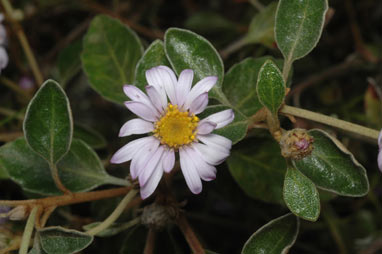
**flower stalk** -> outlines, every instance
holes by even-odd
[[[287,115],[291,115],[311,120],[328,125],[334,127],[359,135],[372,140],[376,143],[379,135],[379,131],[372,129],[356,124],[352,123],[342,120],[331,117],[318,113],[290,106],[285,105],[280,109],[280,113]]]

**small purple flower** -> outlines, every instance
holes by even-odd
[[[150,196],[155,190],[164,172],[168,173],[173,169],[175,162],[175,152],[179,152],[180,166],[188,186],[192,193],[197,194],[202,191],[202,180],[210,181],[216,178],[216,170],[215,166],[221,163],[229,156],[232,143],[228,138],[212,133],[213,130],[221,128],[232,122],[234,118],[234,112],[230,109],[213,114],[201,120],[196,116],[204,111],[208,103],[208,91],[217,83],[217,76],[206,77],[198,82],[192,87],[194,72],[189,69],[183,70],[177,79],[174,72],[166,66],[157,66],[146,71],[146,77],[148,84],[146,88],[147,95],[134,85],[124,85],[124,92],[132,100],[125,102],[126,107],[139,117],[126,122],[120,130],[119,136],[123,137],[135,134],[152,133],[147,137],[140,138],[130,142],[118,150],[111,159],[111,163],[123,163],[131,160],[130,169],[131,178],[139,180],[141,197],[144,199]]]
[[[378,141],[379,152],[378,153],[378,160],[377,158],[379,170],[382,172],[382,128],[379,134]]]

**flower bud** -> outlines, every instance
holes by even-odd
[[[164,206],[153,203],[153,204],[146,206],[143,210],[142,216],[141,217],[141,223],[151,228],[154,228],[159,230],[164,228],[171,220],[171,216],[168,209]]]
[[[21,205],[12,209],[8,214],[10,220],[14,221],[25,220],[29,214],[29,210],[27,206]]]
[[[311,154],[313,150],[313,144],[314,140],[312,136],[310,136],[306,130],[297,128],[286,132],[281,136],[280,143],[281,152],[282,156],[286,158],[290,158],[294,160],[299,160]]]

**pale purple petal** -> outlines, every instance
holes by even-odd
[[[382,149],[382,128],[381,130],[378,137],[378,143],[379,149]]]
[[[200,143],[195,143],[197,144],[193,144],[193,148],[198,152],[203,160],[208,163],[212,165],[217,165],[223,162],[229,155],[229,151],[225,151],[218,149],[214,149],[214,147],[205,145]]]
[[[193,101],[200,95],[207,92],[215,85],[217,81],[217,77],[215,76],[210,76],[203,79],[196,83],[194,87],[191,90],[186,99],[184,106],[185,109],[189,109],[190,106]]]
[[[232,145],[232,141],[229,139],[225,137],[215,134],[210,134],[208,135],[200,135],[199,134],[198,139],[208,146],[211,146],[224,151],[230,151]]]
[[[199,194],[202,190],[202,183],[200,177],[194,164],[193,163],[193,158],[189,157],[187,153],[185,152],[183,148],[179,148],[179,152],[181,169],[186,181],[187,185],[191,191],[191,192],[195,194]]]
[[[207,92],[200,95],[193,100],[190,106],[190,107],[189,111],[192,113],[196,115],[204,111],[204,110],[208,104],[208,94]]]
[[[154,130],[154,124],[151,122],[149,122],[139,118],[138,118],[127,121],[123,126],[122,126],[119,133],[119,137],[123,137],[128,136],[134,134],[142,134],[146,133],[151,132]]]
[[[147,181],[150,177],[157,166],[158,164],[162,164],[161,161],[162,156],[164,151],[164,146],[159,146],[158,148],[152,156],[148,161],[144,168],[140,171],[138,178],[139,179],[139,183],[141,187],[145,185]]]
[[[184,151],[185,150],[190,158],[192,158],[192,162],[193,162],[201,179],[205,181],[210,181],[215,179],[216,177],[216,168],[213,166],[207,163],[202,159],[197,151],[196,151],[191,147],[185,147]]]
[[[162,177],[163,173],[162,164],[160,163],[159,162],[157,166],[154,170],[152,174],[148,180],[145,185],[140,188],[140,194],[142,199],[146,199],[148,197],[154,192],[158,185]]]
[[[378,155],[378,160],[377,158],[378,162],[378,166],[380,171],[382,172],[382,149],[380,149]]]
[[[197,130],[197,134],[202,135],[208,134],[210,133],[216,128],[217,124],[213,122],[209,121],[202,121],[204,122],[200,122],[200,124],[198,124]]]
[[[211,115],[201,121],[201,122],[206,121],[211,121],[216,123],[217,125],[216,129],[222,128],[230,123],[234,120],[234,113],[232,109],[228,109]]]
[[[167,149],[164,154],[163,157],[163,170],[167,173],[168,173],[173,169],[175,162],[175,153],[173,149]]]
[[[130,173],[132,178],[135,179],[139,176],[141,172],[145,167],[149,160],[151,158],[158,148],[160,143],[159,140],[153,137],[153,140],[149,141],[151,142],[142,146],[139,152],[135,153],[132,159],[130,166]]]
[[[189,69],[185,69],[180,73],[178,81],[176,88],[177,94],[176,93],[179,107],[183,106],[184,103],[191,89],[194,74],[193,70]]]
[[[146,137],[137,139],[128,143],[118,150],[112,157],[110,161],[111,163],[116,164],[123,163],[128,161],[132,159],[135,154],[141,149],[141,147],[148,143],[151,143],[155,138],[151,136],[150,137]]]
[[[154,108],[150,100],[147,95],[134,85],[124,85],[123,88],[124,93],[133,101],[141,102],[145,104],[149,107],[153,109],[155,109]]]
[[[152,110],[152,108],[141,102],[133,101],[128,101],[124,103],[127,108],[132,112],[143,119],[149,121],[153,122],[156,121],[159,115],[158,112]]]
[[[154,86],[146,86],[146,91],[152,103],[157,110],[161,113],[163,112],[166,107],[167,109],[167,104],[162,104],[163,102],[160,95]]]
[[[1,71],[1,70],[5,68],[8,64],[9,59],[8,56],[8,55],[5,49],[1,46],[0,47],[0,73]]]
[[[161,105],[167,105],[167,97],[165,87],[161,77],[158,72],[158,70],[157,66],[146,71],[145,74],[147,81],[150,86],[154,86],[159,95],[160,95]]]
[[[158,68],[161,72],[162,81],[164,82],[164,87],[170,101],[173,105],[178,104],[177,101],[176,93],[177,79],[174,72],[168,67],[163,65],[159,66],[158,67]]]

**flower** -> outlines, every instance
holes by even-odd
[[[131,178],[139,180],[141,198],[145,199],[154,192],[164,172],[168,173],[173,169],[175,162],[175,152],[179,152],[180,166],[188,186],[192,193],[199,194],[202,190],[202,184],[201,179],[207,182],[216,178],[216,170],[215,166],[223,162],[229,155],[232,143],[228,138],[212,133],[213,130],[221,128],[232,122],[234,118],[234,112],[230,109],[213,114],[201,120],[196,116],[204,111],[208,103],[208,91],[217,83],[217,76],[206,77],[198,82],[191,88],[194,74],[192,70],[186,69],[181,72],[178,80],[172,70],[166,66],[157,66],[146,71],[146,77],[148,84],[145,88],[147,95],[135,86],[131,85],[125,85],[123,91],[132,100],[125,102],[126,107],[139,117],[128,121],[121,128],[119,136],[123,137],[135,134],[152,133],[147,137],[140,138],[130,142],[118,150],[111,159],[111,163],[123,163],[131,160],[130,169]]]
[[[379,134],[378,141],[378,145],[379,149],[377,161],[378,161],[378,167],[381,172],[382,172],[382,128]]]

